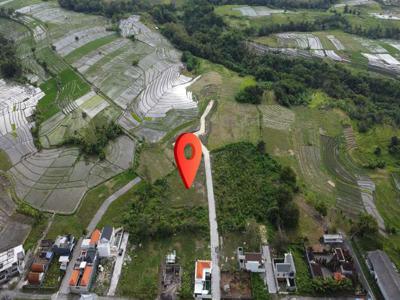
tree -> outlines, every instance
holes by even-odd
[[[15,63],[11,62],[6,62],[1,64],[1,74],[6,78],[13,78],[18,76],[20,72],[20,70],[16,65]]]
[[[399,155],[400,153],[400,141],[398,137],[397,136],[393,136],[391,139],[390,143],[388,147],[389,151],[390,154],[395,155]]]
[[[315,205],[315,209],[323,216],[325,217],[326,216],[328,211],[327,210],[327,206],[325,202],[320,200],[318,201],[317,201]]]
[[[353,225],[352,230],[353,233],[361,237],[365,236],[369,236],[377,234],[378,230],[378,224],[374,217],[366,213],[362,213],[358,218],[357,222]]]
[[[240,103],[260,104],[261,103],[264,90],[258,85],[251,85],[253,86],[248,86],[240,91],[238,93],[235,97],[236,101]]]

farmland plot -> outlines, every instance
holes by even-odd
[[[254,17],[269,16],[272,14],[280,13],[284,13],[285,11],[283,10],[273,9],[263,6],[253,6],[255,7],[247,6],[243,6],[239,7],[232,8],[232,10],[237,11],[239,11],[243,16],[250,17]]]
[[[91,126],[90,121],[97,116],[105,116],[108,122],[115,121],[120,113],[103,98],[92,91],[81,97],[64,108],[63,112],[58,113],[49,119],[42,123],[39,134],[41,143],[44,147],[50,147],[59,145],[69,138],[73,136],[79,135],[81,129]]]
[[[17,50],[17,55],[20,59],[24,69],[27,74],[27,78],[31,80],[31,82],[41,81],[45,81],[47,78],[45,72],[41,66],[37,62],[32,51],[32,48],[34,44],[34,38],[29,30],[24,26],[16,22],[6,19],[0,18],[0,31],[6,38],[14,40],[16,42]]]
[[[107,30],[103,27],[92,27],[84,30],[74,31],[68,32],[65,36],[58,40],[53,43],[53,45],[56,49],[56,50],[61,56],[65,56],[77,49],[90,42],[104,37],[113,34],[113,32]]]
[[[321,135],[322,155],[322,159],[326,167],[330,173],[335,178],[336,192],[337,207],[346,214],[350,216],[357,216],[359,213],[364,211],[364,207],[362,201],[360,189],[358,187],[356,177],[343,166],[339,159],[339,153],[338,146],[333,138]]]
[[[294,33],[279,33],[281,34],[277,34],[279,41],[282,45],[286,45],[291,43],[293,40],[297,44],[298,48],[303,49],[307,49],[318,50],[323,49],[322,43],[321,43],[320,39],[312,34]]]
[[[370,15],[376,18],[386,20],[400,20],[400,16],[396,14],[394,14],[390,12],[381,12],[377,13],[370,13]]]
[[[365,174],[350,161],[349,160],[344,164],[339,155],[338,145],[335,142],[335,140],[326,136],[322,136],[321,138],[323,146],[323,159],[329,171],[336,178],[337,200],[337,204],[338,208],[348,215],[351,216],[355,216],[359,213],[365,211],[372,216],[377,221],[380,231],[384,234],[385,228],[384,221],[377,209],[375,203],[375,185],[369,176]],[[352,168],[352,172],[348,170]]]
[[[338,61],[345,61],[345,59],[341,57],[332,50],[310,50],[291,48],[277,48],[271,47],[253,42],[249,42],[248,45],[252,50],[259,54],[272,53],[280,53],[289,56],[301,57],[308,58],[312,57],[327,58],[332,59]]]
[[[375,1],[371,0],[344,0],[343,3],[335,4],[334,7],[344,7],[345,5],[352,6],[359,6],[364,5],[377,3]]]
[[[263,125],[270,128],[281,130],[290,130],[295,119],[295,115],[293,111],[282,106],[278,105],[268,105],[264,106],[259,106],[263,116]]]
[[[345,50],[345,48],[339,39],[338,39],[333,35],[327,35],[327,38],[330,40],[337,50]]]
[[[75,148],[63,148],[48,150],[44,150],[28,157],[24,158],[9,171],[15,183],[15,189],[18,197],[26,201],[36,208],[47,211],[53,211],[63,213],[72,213],[76,208],[87,190],[103,182],[129,168],[133,159],[135,143],[125,136],[121,136],[109,144],[107,148],[105,160],[101,161],[97,159],[83,159],[79,154],[79,149]]]
[[[387,53],[388,51],[376,42],[374,41],[359,37],[354,37],[355,40],[361,43],[361,45],[367,49],[368,49],[368,51],[374,54],[381,53]]]
[[[31,118],[35,107],[38,102],[45,94],[38,88],[34,88],[33,86],[23,86],[15,84],[9,84],[2,80],[0,80],[0,149],[3,149],[8,155],[12,163],[15,164],[24,156],[28,155],[37,151],[34,145],[30,130],[33,125]]]
[[[400,72],[400,62],[389,54],[385,53],[381,54],[375,54],[361,53],[362,55],[368,59],[368,61],[369,65],[390,71],[392,71],[398,73]]]

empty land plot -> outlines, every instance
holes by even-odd
[[[210,149],[216,149],[222,147],[227,144],[243,141],[247,141],[257,143],[260,138],[260,118],[256,107],[252,105],[241,104],[233,102],[218,102],[217,111],[211,116],[210,123],[211,121],[210,133],[208,143]]]
[[[262,113],[263,119],[263,125],[270,128],[281,130],[289,130],[291,127],[295,119],[295,113],[289,109],[283,107],[279,105],[264,105],[259,107]]]
[[[133,160],[135,145],[133,141],[126,137],[122,136],[109,144],[106,153],[106,159],[102,161],[92,159],[84,160],[79,157],[79,149],[75,148],[63,148],[51,150],[44,150],[29,157],[24,158],[21,162],[14,166],[9,172],[15,183],[16,192],[18,197],[26,201],[36,208],[47,211],[53,211],[63,213],[72,213],[75,209],[88,189],[93,187],[124,171],[130,167]]]

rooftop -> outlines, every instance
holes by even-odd
[[[100,230],[96,229],[95,229],[91,235],[90,242],[91,245],[95,245],[99,241],[101,233]]]
[[[261,263],[262,261],[262,254],[260,253],[244,253],[245,259],[247,261],[256,261]]]
[[[105,226],[102,231],[101,235],[101,239],[105,239],[109,241],[111,240],[112,235],[113,231],[113,227],[109,226]]]
[[[1,253],[0,254],[0,271],[10,268],[12,265],[20,259],[23,259],[24,255],[24,250],[22,244],[18,246],[10,249]]]
[[[196,279],[199,279],[204,280],[205,276],[205,271],[211,272],[212,262],[207,260],[200,260],[196,261]]]
[[[378,279],[379,286],[383,294],[386,295],[386,299],[397,299],[400,294],[400,277],[386,253],[380,250],[376,250],[374,251],[368,252],[368,258],[374,270],[375,275]]]

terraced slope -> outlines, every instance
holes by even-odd
[[[103,182],[129,168],[133,159],[135,143],[124,135],[108,145],[105,160],[101,161],[97,159],[85,159],[79,155],[79,149],[74,147],[70,148],[47,149],[24,158],[9,171],[12,176],[15,184],[18,197],[26,201],[36,208],[47,211],[51,211],[65,213],[72,213],[76,209],[87,190]]]

